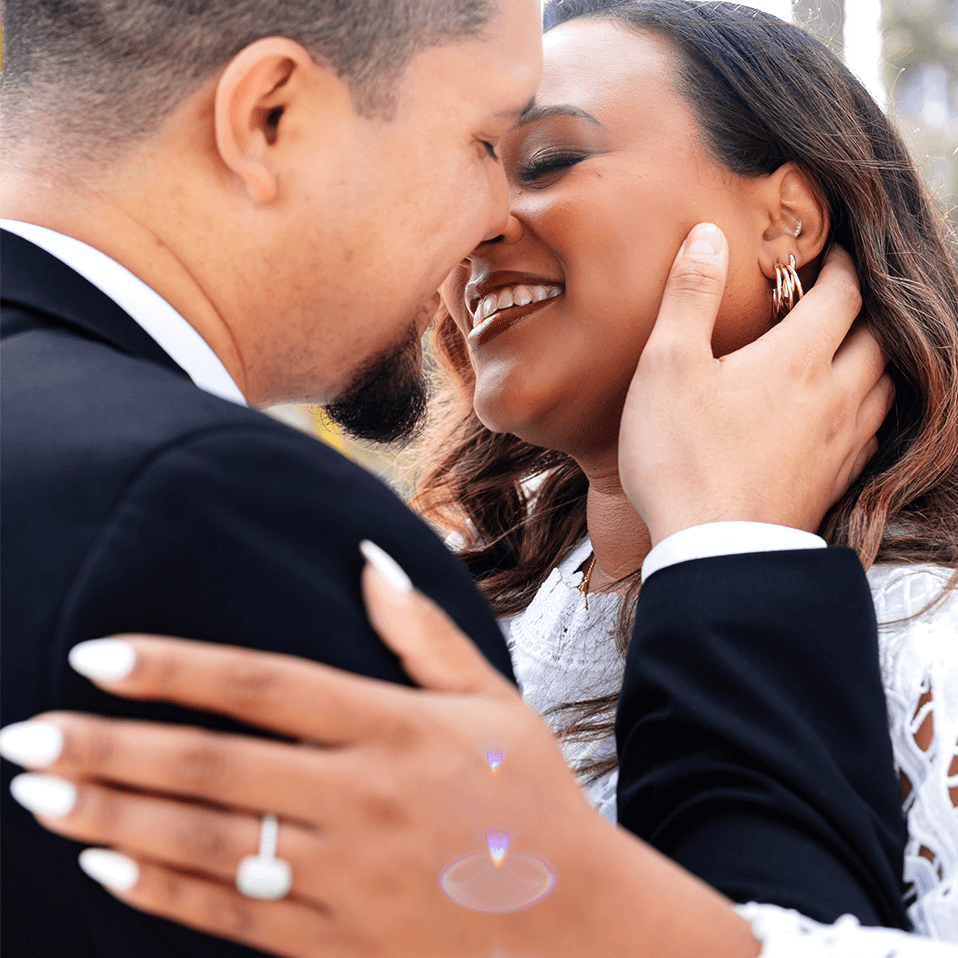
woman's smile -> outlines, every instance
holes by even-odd
[[[472,329],[466,339],[472,349],[479,347],[520,320],[540,311],[562,295],[563,286],[542,277],[501,272],[489,274],[483,280],[470,282],[466,289],[466,300],[472,319]]]

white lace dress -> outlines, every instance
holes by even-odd
[[[868,573],[880,626],[880,662],[896,765],[902,777],[909,837],[905,858],[908,910],[917,934],[862,927],[849,915],[832,925],[821,925],[787,909],[752,903],[738,907],[764,943],[763,958],[921,958],[949,955],[958,958],[958,645],[958,588],[923,612],[939,596],[950,572],[930,566],[876,566]],[[613,641],[620,600],[611,594],[581,594],[581,567],[592,552],[591,543],[586,539],[558,565],[523,612],[502,621],[523,696],[558,729],[563,715],[549,712],[553,707],[620,688],[625,663]],[[617,769],[583,788],[600,813],[614,823]],[[561,746],[571,766],[615,753],[613,735],[598,740]]]

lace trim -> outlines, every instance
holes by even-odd
[[[909,838],[905,853],[906,901],[916,932],[958,943],[958,725],[958,593],[954,590],[936,604],[952,572],[930,566],[877,567],[869,573],[879,622],[880,660],[894,754],[902,786],[903,808],[908,819]]]
[[[761,958],[936,958],[955,957],[955,946],[892,929],[864,927],[852,915],[845,915],[832,925],[820,924],[792,910],[766,904],[750,903],[736,907],[736,911],[751,923],[754,934],[763,945]]]

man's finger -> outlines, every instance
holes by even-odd
[[[678,254],[671,269],[656,322],[643,353],[643,363],[662,358],[672,362],[677,355],[712,360],[711,340],[715,322],[724,291],[728,267],[728,244],[721,230],[713,224],[703,223],[693,228]]]
[[[859,479],[867,464],[879,449],[877,437],[873,436],[865,445],[854,462],[848,475],[846,481],[846,487],[850,487]]]
[[[793,338],[797,345],[806,349],[810,346],[821,348],[824,362],[834,356],[861,311],[862,301],[858,276],[852,259],[844,249],[834,246],[827,253],[822,269],[814,285],[781,322],[765,335],[771,339]]]
[[[861,435],[874,437],[893,406],[895,397],[895,387],[889,374],[884,373],[862,402],[858,412],[857,425]]]
[[[832,362],[832,369],[838,379],[852,386],[857,385],[857,395],[865,396],[882,377],[887,363],[887,358],[868,325],[859,324],[854,327],[837,349]]]
[[[386,645],[399,657],[406,672],[421,687],[432,690],[461,693],[482,693],[494,696],[518,696],[517,690],[492,667],[472,642],[438,605],[416,590],[398,591],[383,574],[376,562],[382,561],[377,556],[375,561],[369,561],[362,573],[362,588],[370,621]],[[377,554],[368,550],[367,559]]]

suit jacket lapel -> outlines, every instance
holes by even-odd
[[[88,337],[96,338],[128,354],[157,363],[188,378],[184,370],[122,309],[109,297],[70,267],[41,248],[13,233],[0,230],[0,269],[2,273],[2,299],[5,305],[14,305],[30,313],[46,325],[71,327]],[[4,316],[2,329],[4,337],[15,331],[16,317]]]

